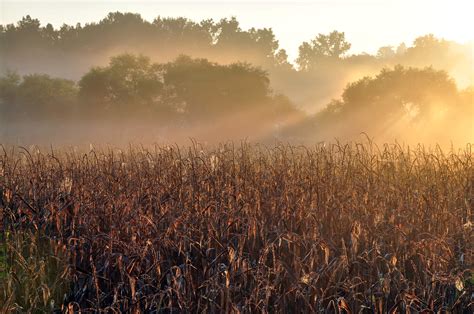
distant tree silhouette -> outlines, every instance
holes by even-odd
[[[79,82],[81,103],[89,107],[89,110],[100,112],[123,113],[150,111],[161,109],[162,103],[160,99],[163,87],[162,78],[162,69],[158,64],[152,63],[148,57],[123,54],[112,58],[108,66],[92,68],[88,73],[83,76]]]
[[[7,57],[15,59],[19,52],[25,56],[32,56],[32,49],[46,55],[73,55],[77,58],[86,58],[109,51],[117,51],[149,54],[153,54],[162,61],[172,59],[182,54],[211,58],[217,61],[228,61],[232,62],[243,61],[270,66],[276,65],[275,60],[279,45],[272,30],[268,28],[243,30],[235,17],[214,22],[213,20],[204,20],[198,23],[182,17],[174,18],[164,18],[159,16],[151,22],[145,21],[139,14],[112,12],[99,22],[73,26],[65,24],[56,31],[49,23],[44,27],[40,26],[39,20],[26,16],[15,25],[10,24],[0,27],[0,52],[5,53]],[[278,58],[281,64],[284,54],[280,54]]]
[[[182,110],[192,118],[203,119],[211,118],[216,115],[229,114],[238,111],[251,110],[251,106],[260,106],[268,103],[270,94],[268,77],[264,71],[246,64],[233,64],[225,66],[210,62],[205,59],[195,59],[185,56],[181,56],[174,61],[165,65],[164,83],[171,91],[174,98],[173,103],[182,104]]]
[[[327,35],[320,34],[314,39],[309,42],[303,42],[299,49],[299,55],[296,61],[301,70],[308,70],[328,58],[337,59],[344,55],[350,48],[351,44],[346,41],[344,32],[333,31]]]
[[[8,71],[4,76],[0,78],[0,101],[4,107],[12,106],[16,102],[18,87],[21,81],[21,76],[14,72]]]
[[[63,77],[77,80],[93,66],[106,64],[112,56],[124,53],[150,55],[153,62],[164,64],[173,60],[181,54],[225,65],[236,63],[249,63],[266,71],[275,91],[287,95],[291,101],[312,112],[319,110],[332,98],[337,97],[348,82],[366,75],[375,75],[384,67],[392,67],[398,64],[415,67],[432,66],[437,69],[445,70],[456,77],[461,86],[472,84],[472,71],[464,70],[472,67],[472,48],[468,45],[462,45],[428,35],[417,38],[409,45],[401,44],[396,48],[387,46],[380,48],[377,55],[362,53],[349,55],[350,44],[346,39],[344,33],[336,31],[326,34],[319,34],[312,40],[301,44],[295,66],[289,62],[287,52],[281,48],[271,28],[258,28],[243,29],[236,17],[215,21],[211,19],[196,22],[182,17],[170,18],[158,16],[152,21],[146,21],[139,14],[112,12],[100,21],[86,24],[63,25],[57,30],[49,24],[41,25],[39,20],[27,15],[15,24],[0,25],[0,38],[1,74],[5,74],[7,69],[12,69],[23,75],[33,73],[46,73],[54,77]],[[165,110],[159,99],[146,96],[133,103],[148,103],[140,109],[153,110]],[[159,95],[162,99],[171,97],[171,87],[167,86]],[[95,108],[106,107],[113,97],[104,101],[91,106]],[[95,75],[106,75],[97,70]],[[114,99],[114,107],[117,111],[118,105]],[[124,96],[124,102],[131,102]]]
[[[77,103],[77,87],[73,81],[57,78],[53,78],[44,74],[39,74],[27,75],[22,78],[15,73],[11,72],[0,78],[0,98],[1,110],[6,116],[36,118],[51,118],[61,116],[74,110]]]
[[[381,59],[385,59],[385,60],[394,58],[396,55],[396,53],[393,47],[394,46],[383,46],[385,47],[380,47],[377,52],[377,58]]]
[[[402,110],[406,110],[408,104],[421,115],[425,113],[433,103],[441,103],[447,106],[451,105],[456,98],[457,90],[455,83],[448,75],[445,71],[438,71],[431,68],[420,69],[416,68],[406,68],[402,66],[397,66],[392,70],[388,69],[384,69],[374,78],[366,77],[354,83],[349,84],[342,94],[342,99],[345,105],[344,110],[351,110],[363,107],[385,113]]]
[[[297,111],[289,100],[281,95],[274,96],[270,88],[270,83],[266,72],[249,64],[243,63],[235,63],[227,65],[220,65],[205,59],[194,59],[188,56],[180,56],[172,62],[164,64],[152,63],[148,57],[126,54],[113,57],[108,66],[92,68],[79,82],[79,95],[82,106],[90,112],[102,113],[112,116],[120,115],[125,117],[147,113],[156,118],[167,118],[171,121],[178,119],[182,121],[204,121],[234,114],[262,115],[262,119],[281,119],[281,115],[297,113]]]
[[[414,123],[428,119],[440,112],[450,112],[458,114],[462,103],[455,84],[445,71],[439,71],[429,67],[423,69],[399,66],[389,69],[383,69],[376,77],[365,77],[355,82],[348,84],[339,100],[334,100],[323,110],[315,116],[314,123],[323,129],[328,129],[336,124],[345,125],[346,131],[353,130],[376,132],[378,128],[402,119],[407,122]]]

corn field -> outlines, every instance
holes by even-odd
[[[473,238],[472,216],[474,184],[473,154],[471,144],[460,150],[444,151],[436,147],[348,143],[320,144],[310,147],[279,144],[274,146],[231,142],[207,148],[193,142],[190,146],[129,147],[125,150],[103,148],[82,152],[71,149],[47,150],[4,147],[0,159],[0,221],[3,231],[0,237],[0,307],[5,312],[43,312],[222,313],[472,313],[474,309]]]

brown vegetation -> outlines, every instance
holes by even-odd
[[[439,149],[411,148],[394,145],[377,146],[372,143],[319,145],[312,147],[240,145],[228,144],[212,148],[203,148],[197,144],[187,147],[130,148],[128,152],[109,150],[82,153],[70,151],[43,153],[18,149],[6,149],[0,157],[1,220],[4,232],[2,241],[6,248],[8,288],[3,285],[0,296],[4,310],[48,305],[62,310],[176,312],[350,312],[402,313],[445,311],[459,313],[473,311],[472,236],[473,155],[471,145],[458,152],[443,152]],[[43,280],[42,288],[28,292],[32,299],[17,296],[21,257],[38,255],[39,250],[18,251],[17,237],[29,239],[22,247],[37,246],[41,238],[48,243],[42,252],[68,262],[58,263],[57,281]],[[47,291],[62,291],[46,284],[70,281],[64,300]]]

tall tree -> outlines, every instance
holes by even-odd
[[[239,63],[228,65],[219,65],[204,59],[195,59],[185,56],[181,56],[174,61],[165,65],[164,83],[172,98],[168,100],[178,105],[182,111],[191,118],[202,119],[208,119],[221,114],[230,114],[234,112],[249,110],[254,106],[260,106],[268,103],[270,94],[269,81],[265,72],[246,64]]]
[[[296,61],[301,70],[309,70],[321,62],[328,59],[339,59],[350,49],[351,45],[350,43],[346,41],[344,32],[334,31],[326,35],[318,34],[314,39],[309,42],[303,42],[299,48],[299,55]]]
[[[108,110],[112,113],[118,113],[125,109],[128,113],[133,107],[133,111],[139,111],[145,109],[150,109],[161,104],[159,100],[163,86],[162,81],[162,68],[157,64],[152,63],[148,57],[123,54],[112,58],[108,66],[104,67],[95,67],[82,77],[79,82],[80,92],[80,96],[83,102],[93,107],[93,109],[99,111]]]

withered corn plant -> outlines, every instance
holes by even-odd
[[[271,147],[230,143],[206,149],[197,144],[186,147],[129,148],[126,152],[113,149],[81,153],[70,150],[42,152],[6,147],[0,159],[1,217],[5,258],[0,260],[7,285],[14,285],[19,270],[11,271],[12,265],[21,264],[23,277],[36,276],[36,266],[24,262],[25,255],[15,241],[27,241],[33,246],[48,242],[47,249],[30,249],[29,259],[42,259],[45,268],[55,269],[57,277],[47,280],[32,278],[28,293],[4,289],[1,296],[9,308],[48,306],[64,312],[120,312],[183,313],[187,312],[232,313],[268,312],[375,313],[472,313],[474,300],[472,216],[474,184],[473,153],[470,144],[460,151],[450,152],[418,146],[413,148],[390,145],[379,147],[374,144],[330,144],[305,147],[282,145]],[[49,297],[33,296],[32,290],[43,293],[42,286]],[[29,293],[31,300],[17,301]]]

